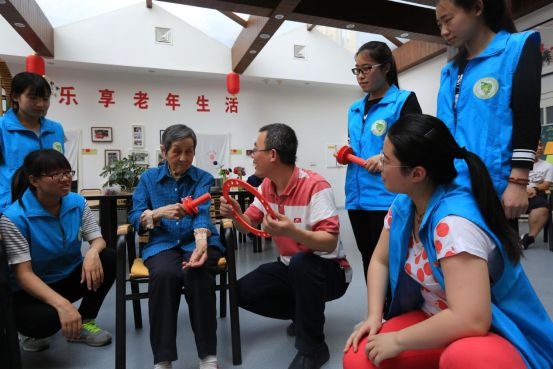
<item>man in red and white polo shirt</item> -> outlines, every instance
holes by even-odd
[[[288,369],[319,369],[329,358],[329,351],[324,339],[325,303],[338,298],[344,294],[351,280],[352,273],[339,238],[339,221],[332,189],[326,180],[314,172],[296,167],[295,163],[298,143],[294,130],[285,124],[271,124],[261,128],[252,155],[256,175],[265,178],[259,189],[277,215],[277,220],[267,215],[260,201],[256,199],[241,217],[252,226],[262,223],[264,230],[270,233],[280,253],[279,261],[261,265],[238,281],[238,303],[242,308],[261,315],[278,319],[291,319],[293,323],[287,331],[291,334],[295,333],[297,354]],[[221,214],[225,217],[231,217],[231,205],[221,197]],[[234,223],[241,232],[247,233],[238,222]]]

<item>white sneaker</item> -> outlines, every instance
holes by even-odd
[[[19,334],[20,347],[23,351],[30,352],[37,352],[45,350],[49,348],[51,339],[50,337],[42,338],[35,338],[29,337]]]
[[[216,356],[211,355],[201,359],[200,358],[199,369],[219,369]]]
[[[170,361],[164,361],[162,362],[157,363],[154,365],[154,369],[172,369],[172,362]]]

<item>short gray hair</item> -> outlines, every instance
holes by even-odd
[[[193,140],[194,148],[195,150],[197,143],[197,139],[195,134],[193,130],[189,127],[183,124],[176,124],[172,125],[165,130],[162,136],[162,144],[165,148],[166,152],[169,151],[173,142],[188,138],[190,138]]]
[[[267,132],[265,140],[266,149],[275,149],[279,155],[281,162],[286,165],[295,165],[298,142],[295,132],[290,126],[282,123],[274,123],[263,126],[258,132]]]

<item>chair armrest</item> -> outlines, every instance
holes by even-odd
[[[233,228],[233,223],[232,219],[227,218],[223,218],[222,220],[221,218],[221,223],[223,227],[223,229],[229,229]]]
[[[118,226],[117,231],[117,235],[128,235],[131,230],[131,225],[129,224],[125,224]]]

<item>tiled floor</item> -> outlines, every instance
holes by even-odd
[[[342,348],[354,325],[362,319],[365,313],[367,304],[360,258],[353,240],[353,236],[346,213],[340,212],[342,224],[342,239],[354,268],[354,278],[346,294],[342,298],[327,305],[325,334],[331,354],[330,360],[322,369],[341,369]],[[295,354],[294,339],[287,336],[285,331],[289,322],[269,319],[241,310],[240,315],[243,364],[235,368],[252,369],[286,369]],[[84,368],[114,368],[114,344],[100,348],[92,348],[84,345],[67,343],[59,333],[53,339],[50,349],[40,353],[23,353],[24,368],[41,369]],[[553,252],[548,251],[540,233],[537,243],[525,253],[523,264],[528,275],[551,317],[553,315]],[[149,331],[147,315],[147,305],[143,301],[144,329],[135,330],[132,318],[132,310],[129,303],[127,310],[127,368],[153,368],[151,349],[149,345]],[[188,317],[187,307],[183,298],[180,312],[178,344],[179,360],[172,366],[176,369],[190,369],[197,368],[197,355]],[[274,260],[277,255],[274,249],[266,244],[262,253],[254,255],[251,251],[251,243],[240,246],[238,257],[238,275],[244,275],[261,263]],[[218,356],[221,368],[232,368],[229,319],[219,319],[218,340]],[[97,322],[112,333],[115,329],[114,308],[114,289],[109,293]],[[527,225],[521,222],[521,233],[527,229]]]

